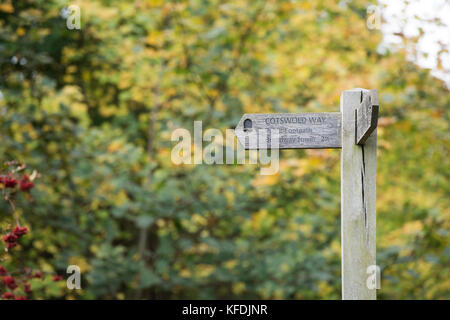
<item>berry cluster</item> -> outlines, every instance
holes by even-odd
[[[25,300],[29,297],[32,292],[30,284],[28,281],[30,279],[43,279],[44,277],[42,271],[37,271],[33,273],[30,268],[25,268],[25,277],[23,281],[18,280],[12,276],[10,274],[6,268],[0,265],[0,299],[17,300]],[[55,282],[63,280],[63,277],[59,275],[54,275],[51,279]],[[1,288],[3,284],[5,290],[9,290],[1,294]],[[16,295],[13,291],[18,291],[23,294]],[[20,284],[24,285],[21,287],[18,285]]]
[[[25,173],[26,165],[18,163],[17,161],[9,161],[11,162],[6,162],[2,165],[8,170],[5,172],[0,172],[0,187],[4,200],[9,203],[11,210],[16,221],[16,226],[12,232],[10,232],[3,236],[3,240],[7,246],[7,250],[14,248],[18,245],[18,239],[22,236],[29,232],[28,231],[27,227],[21,227],[14,203],[16,193],[20,191],[24,192],[27,198],[31,200],[29,192],[35,186],[33,182],[38,176],[38,174],[35,170],[30,176]]]
[[[18,184],[21,191],[28,192],[34,187],[34,183],[33,183],[28,175],[22,175],[19,180],[9,175],[5,176],[0,176],[0,184],[3,184],[5,188],[9,188],[14,189]]]
[[[15,278],[8,274],[8,271],[2,266],[0,266],[0,277],[1,279],[3,275],[2,283],[6,288],[11,290],[12,291],[7,291],[2,294],[0,298],[12,300],[10,299],[19,300],[27,300],[27,297],[24,295],[18,295],[16,296],[13,291],[19,286],[17,283]],[[29,283],[24,283],[23,293],[28,294],[32,293]]]
[[[16,227],[10,231],[7,227],[8,232],[3,237],[6,247],[5,251],[18,246],[18,240],[29,232],[28,227],[20,227],[19,217],[15,205],[15,197],[18,192],[23,192],[28,200],[32,200],[30,195],[30,191],[34,186],[33,180],[37,178],[38,174],[35,170],[30,176],[24,173],[26,165],[20,164],[16,161],[4,162],[2,168],[6,168],[7,172],[0,172],[0,190],[4,200],[9,204],[13,216],[16,222]],[[16,270],[10,273],[4,266],[0,265],[0,299],[5,299],[26,300],[32,292],[29,279],[35,278],[42,279],[44,275],[39,271],[32,273],[30,268],[25,268],[24,271]],[[0,258],[0,261],[5,260]]]
[[[16,226],[13,230],[13,231],[3,236],[3,240],[7,243],[7,248],[9,249],[14,247],[17,246],[18,242],[17,242],[19,238],[27,233],[28,231],[27,227],[22,227]]]

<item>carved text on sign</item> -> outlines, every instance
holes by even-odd
[[[341,148],[341,115],[338,111],[332,113],[311,113],[289,114],[244,114],[237,126],[235,132],[241,144],[247,149],[270,148],[267,142],[272,142],[278,138],[278,144],[277,148],[282,149],[325,148]],[[261,139],[265,139],[264,144],[261,146]]]

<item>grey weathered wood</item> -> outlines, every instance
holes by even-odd
[[[268,148],[291,149],[318,148],[341,148],[341,114],[338,112],[326,113],[298,113],[294,114],[284,113],[252,114],[244,114],[234,131],[240,143],[247,149],[264,149]],[[257,136],[263,133],[267,135],[267,140],[264,144],[258,143]],[[278,139],[278,146],[274,147],[270,142],[275,141],[273,140]]]
[[[361,98],[374,93],[361,89],[354,89],[342,92],[341,99],[342,128],[341,175],[341,233],[342,267],[342,299],[376,299],[376,290],[367,288],[367,280],[369,276],[366,271],[368,267],[376,264],[376,234],[376,152],[377,145],[376,128],[367,138],[364,145],[355,145],[355,110],[360,106]]]
[[[376,128],[377,126],[379,106],[378,107],[377,90],[369,90],[364,96],[361,91],[361,103],[357,107],[355,111],[356,124],[355,143],[361,145],[365,143],[367,139]]]

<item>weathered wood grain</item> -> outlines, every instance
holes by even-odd
[[[341,99],[342,128],[341,175],[341,239],[342,261],[342,299],[376,299],[376,289],[368,289],[367,282],[368,277],[367,268],[376,264],[376,206],[376,161],[377,143],[376,128],[367,138],[364,145],[355,145],[355,111],[361,103],[361,93],[364,97],[371,92],[361,89],[354,89],[342,92]]]
[[[273,148],[286,149],[325,148],[341,148],[341,116],[340,112],[326,112],[322,113],[278,113],[256,114],[244,114],[234,131],[240,143],[247,149],[262,149]],[[275,139],[279,144],[274,143]]]
[[[376,128],[377,126],[379,107],[378,105],[377,92],[376,90],[370,90],[365,94],[361,94],[361,103],[357,107],[355,111],[356,123],[356,131],[355,138],[356,144],[363,145],[371,134]]]

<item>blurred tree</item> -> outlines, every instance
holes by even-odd
[[[81,292],[65,292],[66,298],[233,298],[336,299],[340,297],[340,216],[339,151],[282,151],[280,174],[262,178],[255,166],[221,165],[175,166],[170,162],[171,132],[178,127],[192,128],[193,120],[203,120],[203,127],[231,128],[244,112],[305,112],[338,111],[340,91],[355,87],[378,88],[380,95],[378,193],[378,263],[382,269],[381,298],[450,298],[449,263],[449,124],[450,97],[443,83],[406,60],[404,50],[379,54],[380,32],[366,29],[366,1],[247,1],[114,1],[110,0],[78,1],[81,11],[81,30],[68,30],[60,11],[71,2],[61,0],[5,2],[0,5],[0,153],[3,159],[18,159],[44,174],[32,194],[34,201],[22,208],[22,217],[31,225],[30,241],[20,252],[20,260],[45,270],[64,273],[68,263],[81,266],[83,283]],[[7,207],[1,207],[0,222],[8,223]],[[7,260],[12,268],[18,260]]]

